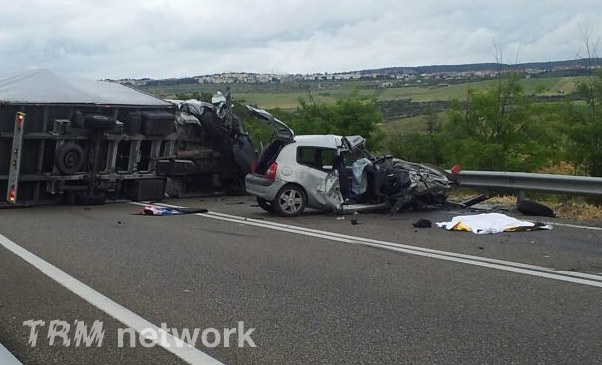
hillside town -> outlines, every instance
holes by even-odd
[[[148,78],[111,80],[119,83],[137,86],[151,86],[202,83],[200,84],[230,84],[235,83],[258,84],[297,82],[310,81],[340,81],[363,80],[384,80],[381,87],[404,86],[410,86],[419,84],[446,83],[460,83],[469,80],[479,80],[497,77],[499,74],[512,71],[523,73],[526,78],[542,76],[571,76],[589,74],[594,69],[602,68],[602,59],[595,59],[510,65],[496,63],[449,66],[397,67],[357,71],[330,73],[289,74],[240,72],[229,72],[181,78],[173,78],[156,80]]]

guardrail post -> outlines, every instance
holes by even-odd
[[[518,190],[516,194],[517,202],[517,203],[526,199],[526,192],[523,190]]]

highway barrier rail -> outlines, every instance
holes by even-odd
[[[460,186],[520,192],[527,191],[533,191],[551,193],[558,193],[578,195],[593,195],[602,196],[602,177],[595,177],[564,175],[514,172],[476,171],[464,170],[455,175]]]

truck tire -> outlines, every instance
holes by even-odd
[[[555,217],[554,210],[540,203],[527,199],[522,199],[517,202],[517,210],[525,215],[534,216]]]
[[[84,161],[84,152],[82,148],[78,145],[74,143],[66,143],[60,146],[59,146],[55,155],[55,164],[57,168],[62,174],[66,175],[70,175],[75,173],[79,171],[83,165]]]
[[[77,112],[74,116],[73,121],[76,126],[94,131],[107,131],[115,128],[117,124],[117,120],[114,118],[109,116],[96,114],[84,114]]]

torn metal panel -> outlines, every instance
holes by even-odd
[[[343,206],[344,202],[340,189],[338,174],[336,170],[334,170],[327,174],[324,180],[316,187],[315,194],[315,199],[319,201],[322,205],[326,206],[330,206],[334,211],[341,211]]]

